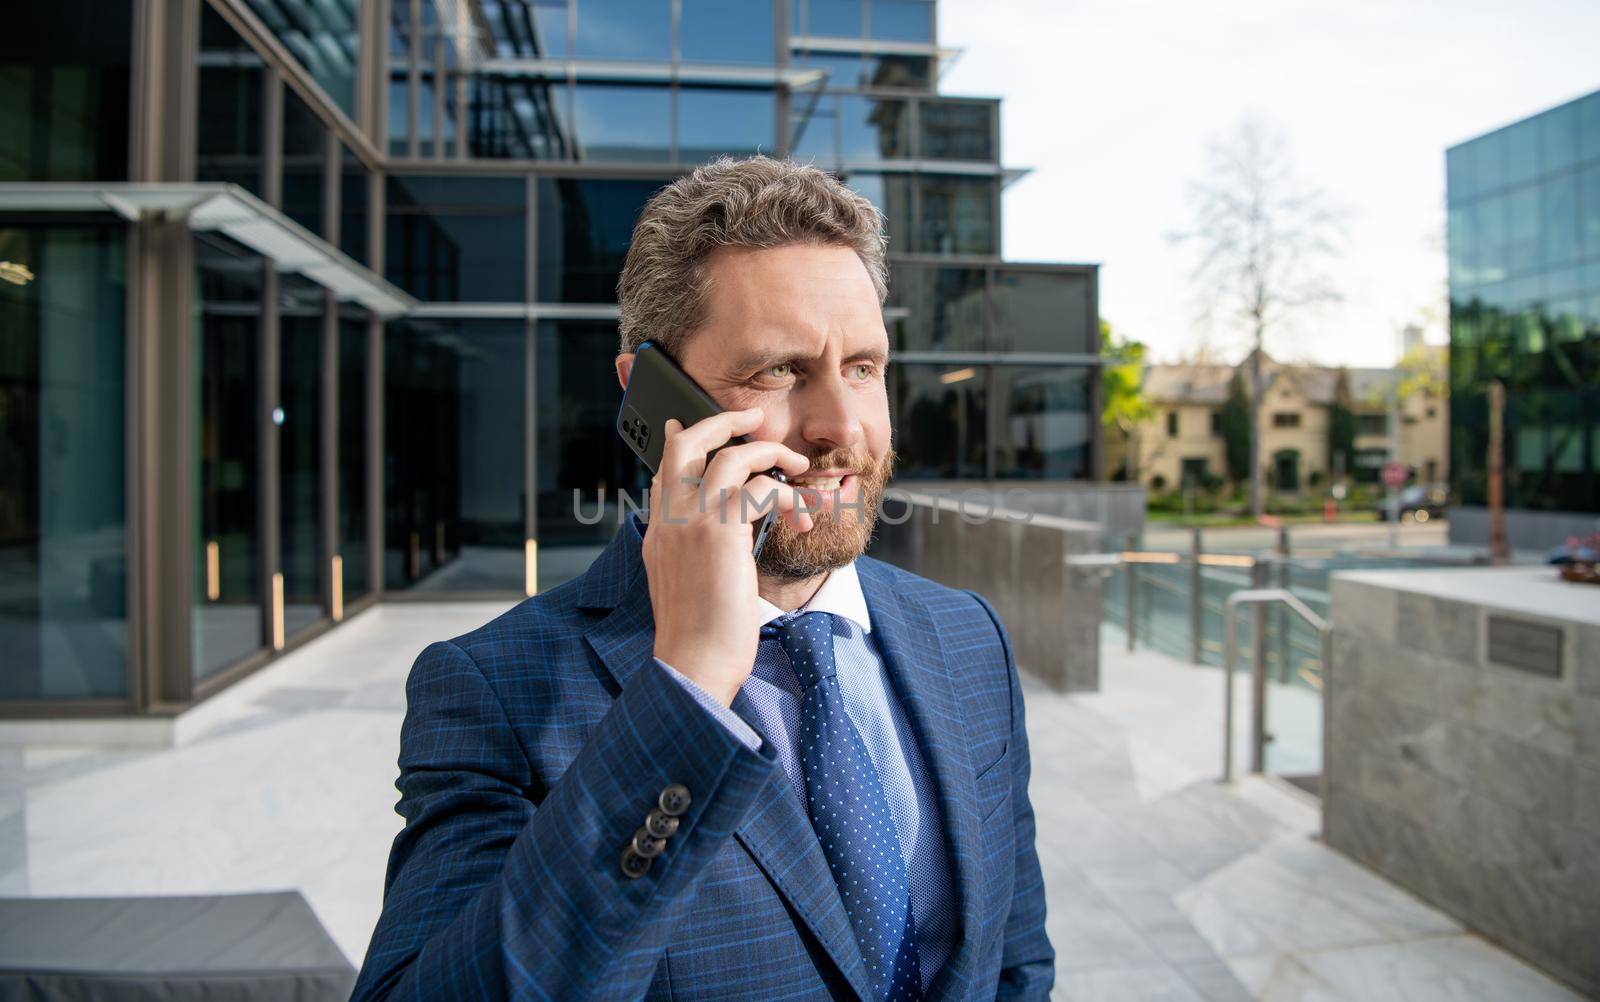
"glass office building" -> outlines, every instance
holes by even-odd
[[[1593,531],[1600,513],[1600,233],[1600,91],[1455,146],[1447,151],[1449,280],[1451,312],[1451,470],[1468,539],[1488,538],[1481,512],[1486,504],[1489,424],[1488,385],[1496,379],[1504,383],[1504,486],[1512,544],[1538,548],[1559,544],[1568,532]]]
[[[1001,189],[1018,174],[1000,165],[998,100],[939,96],[934,4],[928,0],[59,0],[11,11],[0,44],[0,659],[0,715],[167,713],[182,709],[377,601],[527,595],[578,575],[615,531],[624,491],[641,500],[648,476],[615,434],[616,282],[634,222],[650,194],[708,157],[764,153],[817,162],[875,201],[889,221],[893,295],[884,312],[895,354],[890,387],[903,480],[1080,480],[1098,468],[1096,270],[1092,265],[1006,263],[999,258]]]

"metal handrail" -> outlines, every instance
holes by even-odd
[[[1262,605],[1280,601],[1307,622],[1319,634],[1325,682],[1331,673],[1329,654],[1329,623],[1313,611],[1293,593],[1284,589],[1247,589],[1234,592],[1226,600],[1224,614],[1225,636],[1224,663],[1224,689],[1223,782],[1231,782],[1233,777],[1233,749],[1232,742],[1234,709],[1233,686],[1234,667],[1237,657],[1237,608],[1242,605]],[[1255,701],[1252,723],[1252,772],[1262,772],[1265,724],[1266,678],[1263,659],[1256,658],[1252,667],[1252,685]],[[1254,641],[1259,646],[1264,640],[1258,633]]]

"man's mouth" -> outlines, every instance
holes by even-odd
[[[839,488],[844,480],[854,474],[846,474],[832,477],[805,477],[793,479],[791,483],[797,486],[822,491],[831,491]]]

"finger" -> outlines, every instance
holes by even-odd
[[[803,498],[791,485],[782,483],[764,475],[758,475],[746,483],[741,490],[746,498],[743,509],[735,513],[745,522],[757,522],[769,510],[776,508],[797,531],[809,531],[814,523],[810,512],[817,510],[816,506],[806,506]]]
[[[791,477],[802,476],[811,466],[809,459],[779,442],[764,440],[758,440],[724,447],[712,458],[704,473],[704,489],[713,492],[723,489],[732,490],[746,483],[753,475],[766,472],[775,466]]]
[[[760,426],[763,413],[759,407],[744,410],[720,412],[686,427],[675,419],[668,419],[667,425],[677,423],[678,430],[664,433],[663,453],[661,468],[667,471],[671,484],[678,485],[684,477],[698,477],[703,475],[706,465],[706,456],[714,449],[725,444],[735,435],[751,431]]]

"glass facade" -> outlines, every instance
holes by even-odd
[[[132,3],[66,0],[47,4],[9,5],[0,37],[0,137],[0,182],[124,180],[128,177]]]
[[[783,154],[828,170],[883,211],[891,268],[889,393],[902,479],[1081,479],[1094,469],[1098,339],[1095,266],[1005,263],[1001,258],[998,99],[937,94],[936,16],[932,0],[482,0],[468,5],[392,0],[382,25],[361,20],[359,1],[216,0],[144,8],[166,57],[194,61],[193,94],[132,78],[162,68],[134,58],[133,3],[72,0],[19,12],[0,46],[0,182],[233,183],[269,205],[255,219],[192,230],[180,219],[28,212],[0,220],[0,589],[0,644],[21,654],[0,671],[0,707],[57,699],[95,713],[188,704],[374,602],[472,595],[507,598],[566,582],[587,568],[650,478],[612,429],[618,403],[616,289],[635,223],[649,198],[691,166],[721,155]],[[1584,252],[1588,228],[1516,230],[1506,211],[1499,241],[1555,258]],[[1585,206],[1587,178],[1577,173],[1538,208],[1549,219]],[[155,523],[150,538],[129,539],[128,526]],[[142,141],[164,155],[130,160]],[[132,108],[146,93],[173,104]]]
[[[0,700],[126,698],[128,679],[128,545],[124,459],[126,255],[123,227],[104,223],[41,222],[0,216],[0,581],[5,599],[0,605]]]
[[[196,471],[192,669],[196,679],[206,678],[267,644],[263,574],[261,432],[265,409],[261,405],[261,311],[266,261],[223,238],[197,234],[194,241],[196,313],[195,323]]]
[[[385,588],[429,592],[519,590],[523,587],[526,495],[524,426],[526,333],[524,322],[407,320],[388,325],[385,335]]]
[[[1499,379],[1507,390],[1504,439],[1505,496],[1510,508],[1600,513],[1600,220],[1600,91],[1454,147],[1447,152],[1449,278],[1451,307],[1451,476],[1462,504],[1487,504],[1488,384]]]

